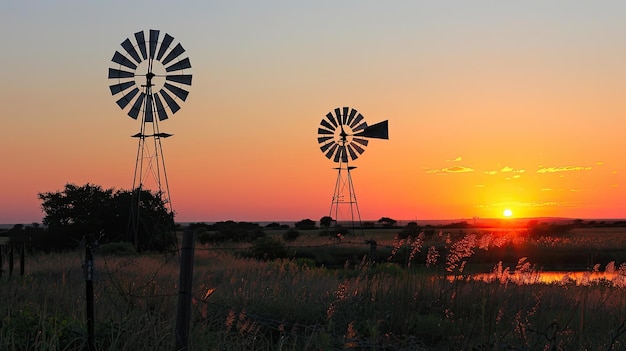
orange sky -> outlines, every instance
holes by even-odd
[[[558,216],[581,218],[625,218],[626,130],[626,27],[623,2],[529,1],[517,4],[490,1],[437,3],[417,1],[380,2],[362,1],[295,3],[239,1],[171,7],[165,2],[150,2],[150,6],[116,1],[101,5],[76,3],[50,4],[42,1],[37,4],[0,3],[0,27],[2,48],[0,114],[3,135],[0,139],[0,223],[41,222],[38,192],[61,190],[67,182],[125,189],[131,188],[137,142],[129,136],[138,132],[139,124],[118,108],[108,89],[107,71],[121,42],[140,30],[161,29],[183,45],[192,63],[193,84],[181,110],[161,125],[161,130],[175,135],[163,142],[173,206],[179,221],[245,220],[250,221],[317,219],[328,214],[336,175],[335,164],[323,156],[316,140],[320,120],[335,107],[349,106],[358,109],[370,124],[389,119],[390,140],[372,140],[352,174],[363,219],[447,219],[501,217],[504,209],[510,207],[515,217]]]

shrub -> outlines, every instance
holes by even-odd
[[[285,246],[281,241],[274,239],[270,237],[260,237],[253,241],[249,251],[250,256],[257,259],[263,259],[265,260],[270,259],[285,258],[287,255],[287,250]]]
[[[285,241],[290,242],[295,241],[300,235],[299,231],[296,229],[291,229],[286,232],[282,236]]]

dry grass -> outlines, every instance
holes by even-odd
[[[589,350],[619,350],[625,348],[626,296],[622,288],[603,281],[583,286],[567,282],[547,284],[523,284],[505,279],[487,283],[466,278],[466,260],[481,250],[509,245],[517,240],[515,236],[506,239],[483,233],[449,236],[444,232],[435,240],[399,242],[381,233],[377,240],[391,246],[389,253],[405,256],[396,262],[391,256],[387,263],[371,264],[366,260],[349,262],[341,269],[312,268],[309,261],[295,259],[266,262],[240,258],[214,247],[198,247],[195,254],[193,316],[191,323],[191,347],[195,350]],[[98,350],[169,350],[173,348],[178,276],[178,256],[145,255],[141,256],[96,256],[96,337]],[[79,350],[85,346],[85,285],[82,273],[82,251],[58,254],[28,256],[26,277],[0,280],[0,350]],[[583,239],[562,240],[549,245],[600,245],[596,235]],[[522,260],[508,270],[532,275],[536,268],[531,262]],[[297,240],[301,246],[326,245],[328,238],[318,238],[316,234]],[[435,263],[425,266],[427,253],[434,247],[439,255]],[[447,279],[452,274],[461,278]],[[499,266],[500,273],[508,267]]]

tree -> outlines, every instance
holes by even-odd
[[[392,227],[396,225],[397,221],[388,217],[381,217],[377,222],[385,227]]]
[[[175,238],[172,231],[174,227],[174,214],[168,210],[159,194],[154,194],[149,191],[143,190],[139,194],[140,198],[137,227],[133,228],[129,225],[133,198],[132,192],[125,190],[104,189],[100,186],[87,183],[82,186],[67,183],[62,191],[39,193],[38,197],[42,202],[42,208],[45,213],[43,223],[46,227],[46,241],[50,245],[50,249],[65,249],[77,246],[86,235],[93,235],[102,243],[121,241],[135,243],[137,251],[148,250],[163,251],[175,245]],[[135,242],[134,229],[137,229],[137,242]]]
[[[324,228],[326,228],[330,227],[333,221],[332,217],[329,216],[325,216],[320,219],[320,226]]]
[[[295,226],[295,228],[302,230],[308,230],[315,229],[315,221],[314,221],[310,219],[303,219],[303,220],[296,222],[294,226]]]

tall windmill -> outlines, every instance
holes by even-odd
[[[138,139],[138,144],[133,181],[133,196],[131,212],[131,223],[136,242],[140,221],[139,206],[141,202],[140,195],[143,190],[152,190],[157,192],[171,212],[172,208],[161,140],[173,135],[160,131],[159,122],[168,119],[169,113],[173,114],[180,110],[179,101],[185,101],[189,94],[186,87],[191,85],[192,75],[186,72],[191,66],[189,58],[181,58],[185,51],[180,43],[174,45],[174,38],[167,33],[160,38],[160,31],[150,29],[147,38],[144,31],[135,32],[133,40],[127,38],[120,44],[123,50],[115,52],[112,59],[116,66],[108,69],[108,77],[112,83],[109,87],[112,95],[122,96],[115,103],[132,118],[141,122],[139,132],[131,136]]]
[[[333,194],[329,216],[334,220],[336,226],[349,221],[354,231],[356,221],[361,228],[361,219],[351,173],[356,167],[349,164],[363,154],[370,138],[383,139],[388,139],[388,120],[368,126],[363,116],[355,109],[348,107],[342,107],[330,112],[321,120],[318,130],[318,141],[321,150],[327,158],[338,164],[337,171],[337,178]]]

